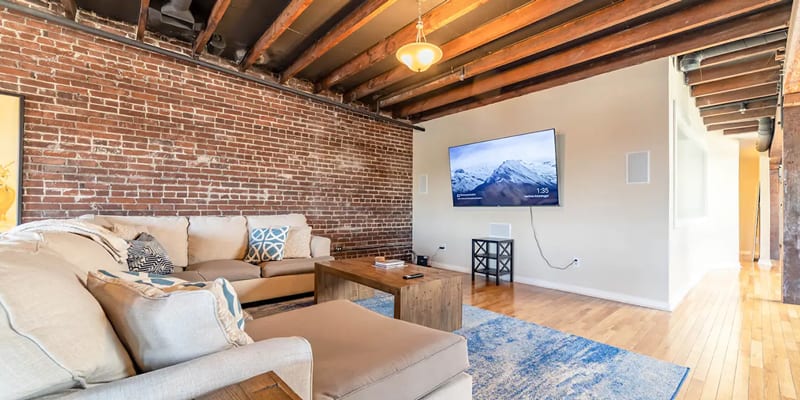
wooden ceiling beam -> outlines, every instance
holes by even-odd
[[[450,72],[438,78],[421,85],[393,93],[381,99],[379,103],[381,108],[391,106],[418,96],[460,81],[467,77],[472,77],[490,71],[507,64],[587,36],[625,23],[642,16],[677,3],[677,1],[641,0],[625,0],[530,37],[466,64],[458,69],[466,72],[463,78],[460,73]]]
[[[776,114],[777,107],[765,108],[753,110],[748,110],[743,113],[734,113],[726,114],[703,118],[704,125],[711,125],[753,119],[770,116],[774,117]]]
[[[780,70],[772,69],[738,76],[697,85],[691,87],[691,96],[696,97],[737,90],[769,83],[777,83],[780,77]]]
[[[197,37],[193,46],[193,53],[197,55],[201,54],[205,48],[206,45],[215,31],[221,19],[222,19],[231,3],[231,0],[217,0],[214,5],[207,21],[205,29],[203,29]]]
[[[416,18],[415,20],[382,40],[339,67],[322,79],[318,84],[317,90],[324,90],[388,57],[393,57],[399,47],[416,40]],[[445,26],[488,2],[488,0],[447,0],[432,9],[422,16],[425,33],[429,34]]]
[[[775,83],[772,83],[763,85],[722,93],[699,97],[696,98],[696,103],[697,107],[705,107],[741,101],[745,101],[751,99],[770,96],[778,94],[778,85]]]
[[[686,83],[693,86],[696,85],[748,74],[761,71],[772,70],[779,70],[781,66],[779,62],[777,62],[772,54],[764,54],[764,55],[753,57],[739,62],[714,66],[691,71],[686,73]]]
[[[717,56],[708,58],[703,60],[700,65],[703,68],[726,63],[743,59],[758,55],[769,54],[774,54],[781,49],[785,49],[786,45],[785,39],[783,40],[764,44]]]
[[[736,122],[716,124],[707,126],[707,131],[712,131],[729,129],[742,128],[757,128],[758,124],[758,120],[752,119],[754,120],[748,120]]]
[[[657,42],[582,65],[540,81],[522,86],[504,89],[500,95],[478,99],[426,113],[415,118],[414,122],[425,121],[468,110],[558,86],[578,81],[623,68],[674,55],[687,53],[749,37],[758,32],[763,33],[786,27],[786,14],[788,7],[775,8],[762,13],[733,19]]]
[[[143,40],[146,29],[146,25],[148,17],[149,8],[150,0],[140,0],[140,8],[137,27],[136,36],[137,40]]]
[[[76,19],[78,7],[77,6],[76,0],[61,0],[61,3],[64,9],[65,15],[68,19],[74,20]]]
[[[723,130],[723,134],[726,135],[739,134],[750,133],[754,133],[758,131],[758,127],[757,125],[754,127],[747,127],[741,128],[727,129]]]
[[[582,0],[534,0],[492,20],[471,31],[448,42],[441,47],[444,55],[441,62],[445,62],[458,56],[564,10],[580,2]],[[402,65],[399,65],[391,70],[381,74],[357,86],[345,94],[344,99],[349,102],[357,100],[400,81],[419,74]]]
[[[398,0],[368,0],[337,24],[326,34],[318,40],[301,54],[291,65],[282,72],[280,80],[283,83],[304,69],[312,63],[321,57],[334,47],[377,16],[386,10]]]
[[[470,83],[429,98],[417,101],[399,108],[397,114],[404,117],[426,111],[491,91],[515,83],[530,79],[565,68],[642,45],[718,22],[730,18],[742,15],[780,3],[780,0],[742,0],[734,2],[727,0],[708,0],[662,17],[594,40],[504,71],[487,77],[479,77]]]
[[[534,0],[492,20],[467,33],[452,40],[441,46],[443,53],[442,63],[541,20],[555,14],[581,2],[581,0]],[[344,97],[345,101],[351,102],[364,97],[400,81],[419,74],[402,65],[394,68],[358,85],[346,93]]]
[[[745,102],[741,102],[719,107],[702,109],[700,111],[700,117],[707,117],[732,113],[738,113],[744,103],[746,110],[750,110],[773,107],[771,108],[777,107],[777,101],[776,97],[771,99],[765,99]]]
[[[292,0],[291,2],[262,34],[253,46],[249,50],[239,67],[242,72],[249,69],[268,48],[292,25],[313,2],[315,0]]]

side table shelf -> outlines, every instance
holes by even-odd
[[[483,238],[472,238],[472,280],[474,281],[476,273],[485,275],[487,281],[490,276],[495,276],[496,284],[500,285],[500,275],[509,275],[510,281],[513,282],[513,239],[501,238],[483,237]]]

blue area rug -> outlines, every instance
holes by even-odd
[[[473,394],[475,400],[530,399],[600,399],[639,400],[674,399],[688,371],[687,368],[521,320],[471,306],[463,305],[463,328],[454,332],[467,338],[470,366],[468,372],[473,378]],[[389,317],[393,317],[393,297],[384,295],[355,302],[369,309]],[[258,317],[314,304],[313,300],[301,299],[279,304],[258,307],[250,311]]]

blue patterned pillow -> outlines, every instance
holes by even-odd
[[[257,264],[266,261],[277,261],[283,259],[285,243],[286,242],[289,226],[279,226],[281,227],[259,228],[255,228],[250,231],[248,252],[244,261]]]
[[[160,288],[172,286],[179,283],[185,283],[188,281],[160,274],[144,272],[130,271],[120,271],[110,272],[102,269],[97,271],[97,272],[109,277],[115,278]]]

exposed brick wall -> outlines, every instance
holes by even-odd
[[[337,108],[169,58],[62,27],[0,8],[0,91],[25,95],[23,220],[68,217],[89,213],[132,215],[238,215],[298,212],[306,214],[316,233],[331,237],[336,247],[389,246],[379,250],[343,252],[340,256],[375,254],[400,255],[411,251],[412,132],[396,125],[376,121]]]

